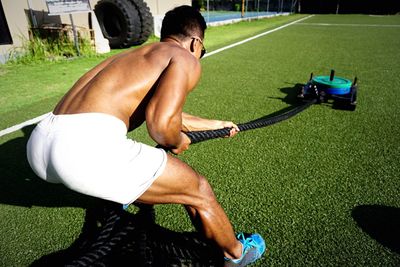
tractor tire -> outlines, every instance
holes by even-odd
[[[104,37],[109,40],[109,44],[111,48],[124,48],[144,43],[153,32],[153,17],[146,3],[141,0],[99,0],[95,6],[94,10]]]

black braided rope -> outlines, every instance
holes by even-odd
[[[312,104],[316,103],[316,99],[313,99],[309,101],[304,101],[302,105],[297,106],[290,110],[282,114],[277,115],[272,117],[264,117],[246,123],[238,124],[239,131],[245,131],[253,129],[265,127],[288,119],[292,117],[311,106]],[[201,142],[207,140],[222,137],[229,135],[231,128],[222,128],[222,129],[202,131],[192,131],[186,133],[190,139],[192,144]]]
[[[122,205],[105,201],[100,203],[99,207],[87,209],[85,223],[78,239],[67,249],[47,255],[32,263],[31,267],[67,266],[72,267],[100,266],[109,267],[116,266],[120,267],[131,266],[168,266],[183,266],[200,267],[223,266],[223,254],[216,245],[205,239],[195,232],[180,233],[169,230],[160,226],[155,223],[155,212],[152,206],[142,206],[137,214],[132,214],[122,209]]]

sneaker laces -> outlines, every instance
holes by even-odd
[[[237,264],[247,264],[251,263],[260,258],[263,253],[265,249],[265,244],[261,236],[258,235],[250,235],[246,238],[245,234],[243,233],[239,233],[236,237],[241,244],[242,246],[242,254],[240,258],[234,259],[226,258],[225,256],[225,261],[228,261]],[[253,238],[259,236],[260,238],[261,243],[256,240],[259,238]],[[248,258],[242,263],[243,260],[250,255],[250,258]],[[251,252],[251,255],[247,253]],[[239,265],[237,266],[241,266],[243,265]],[[255,249],[252,251],[250,250]]]
[[[242,243],[243,247],[242,255],[244,255],[245,252],[248,248],[255,247],[257,248],[257,242],[255,242],[253,238],[249,237],[245,238],[244,234],[243,233],[239,233],[237,237],[240,242]]]

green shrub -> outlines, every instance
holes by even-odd
[[[86,38],[78,38],[79,54],[73,40],[65,36],[59,36],[57,39],[53,36],[42,37],[39,33],[34,31],[31,38],[23,40],[23,45],[20,47],[12,49],[9,55],[8,63],[28,63],[40,61],[52,61],[61,60],[78,56],[91,56],[96,54],[90,40]]]

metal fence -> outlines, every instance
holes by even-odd
[[[297,0],[194,0],[192,5],[197,7],[203,11],[232,11],[241,12],[243,8],[244,11],[253,12],[294,12],[294,9],[297,4]]]
[[[222,20],[242,18],[246,18],[272,15],[280,13],[291,13],[296,12],[297,0],[194,0],[192,5],[200,10],[208,23]]]

